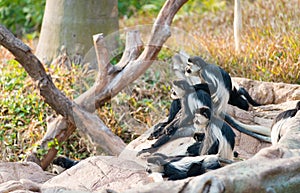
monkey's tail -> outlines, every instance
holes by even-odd
[[[261,106],[261,104],[260,104],[255,101],[254,101],[245,88],[241,87],[240,87],[238,91],[239,94],[245,96],[245,97],[250,104],[254,106]]]
[[[225,114],[225,121],[234,128],[241,132],[263,141],[267,142],[271,142],[270,133],[270,129],[266,128],[266,127],[254,125],[250,125],[244,124],[236,120],[229,115],[227,114]]]

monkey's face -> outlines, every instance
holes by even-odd
[[[187,66],[185,68],[185,75],[188,76],[199,76],[200,73],[202,69],[206,64],[207,66],[207,64],[202,58],[198,57],[192,57],[190,58],[189,58],[187,62]]]
[[[186,93],[195,91],[195,89],[191,86],[189,84],[186,80],[174,80],[173,82],[173,86],[171,90],[171,97],[173,100],[182,98],[184,97]]]
[[[202,107],[198,109],[197,109],[195,113],[194,119],[193,120],[195,129],[196,127],[197,132],[203,132],[206,127],[208,124],[210,120],[211,112],[209,108],[207,107]]]
[[[196,65],[191,62],[189,62],[188,60],[187,65],[185,68],[185,75],[188,76],[199,76],[199,71],[200,73],[201,69],[200,67]]]
[[[205,116],[199,114],[195,114],[195,118],[193,120],[194,124],[194,128],[195,127],[197,132],[204,132],[204,130],[206,127],[209,121]]]
[[[183,97],[185,93],[184,90],[179,87],[175,85],[174,84],[171,90],[171,98],[174,100],[179,99]]]

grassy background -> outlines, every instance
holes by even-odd
[[[200,1],[192,0],[184,6],[176,16],[172,26],[173,36],[159,54],[158,60],[146,73],[97,112],[104,122],[118,135],[128,142],[135,138],[162,118],[167,115],[170,104],[169,92],[173,76],[171,68],[171,57],[176,51],[183,49],[192,55],[201,55],[209,60],[223,67],[233,76],[244,77],[259,80],[300,84],[300,23],[300,2],[296,0],[268,0],[242,1],[243,23],[241,46],[242,52],[237,55],[234,50],[233,29],[233,1],[207,0]],[[42,101],[27,74],[4,48],[0,48],[0,88],[1,92],[0,99],[0,143],[2,150],[0,160],[13,161],[23,160],[27,152],[36,147],[39,141],[46,132],[46,122],[47,116],[56,114]],[[94,72],[74,65],[72,72],[62,68],[51,66],[47,68],[58,88],[62,90],[72,99],[76,97],[93,83]],[[153,23],[158,12],[163,4],[162,0],[153,2],[149,1],[131,1],[119,0],[120,22],[120,28]],[[4,20],[14,33],[19,34],[14,30],[13,25],[23,26],[21,33],[24,41],[33,46],[33,38],[38,36],[40,18],[31,14],[27,9],[18,12],[4,10],[6,0],[0,3],[0,18],[10,18],[7,13],[21,14],[22,11],[26,13],[25,19],[32,17],[31,21],[37,22],[26,27],[25,23],[14,21]],[[79,132],[75,132],[67,142],[59,145],[59,153],[75,159],[80,159],[96,154],[93,146],[80,136]],[[22,2],[37,3],[29,0]]]

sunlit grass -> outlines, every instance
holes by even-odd
[[[300,16],[299,1],[295,0],[290,1],[286,0],[282,1],[258,0],[253,2],[247,1],[241,1],[242,7],[243,27],[241,35],[241,53],[235,53],[233,34],[233,4],[227,5],[226,9],[216,12],[208,12],[204,14],[194,14],[176,21],[174,25],[179,26],[193,34],[194,38],[204,47],[208,50],[209,56],[214,62],[223,67],[234,76],[249,78],[257,80],[268,81],[291,83],[300,83],[300,27],[299,22]],[[208,53],[201,53],[193,52],[194,55],[205,55]]]

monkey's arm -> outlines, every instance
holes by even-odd
[[[180,115],[178,119],[175,118],[173,122],[172,122],[168,125],[165,127],[164,132],[165,134],[169,135],[173,135],[179,128],[191,125],[193,124],[193,116],[192,116],[188,114],[182,114],[181,112],[181,117]]]
[[[144,153],[153,153],[160,147],[164,144],[168,142],[170,140],[171,136],[167,135],[163,134],[165,135],[160,136],[154,144],[152,144],[150,148],[147,148],[143,149],[137,153],[137,157],[138,156]]]
[[[254,106],[260,106],[262,105],[258,103],[252,99],[252,98],[246,90],[247,89],[245,89],[242,87],[240,87],[238,91],[239,94],[245,96],[245,97],[250,104]]]
[[[164,133],[163,131],[165,127],[173,121],[179,111],[180,111],[181,107],[180,99],[176,99],[172,101],[171,106],[169,112],[168,120],[165,122],[160,123],[154,127],[154,131],[152,132],[148,138],[150,140],[155,139],[162,135]]]
[[[179,112],[177,113],[175,119],[174,117],[174,121],[167,126],[165,128],[165,133],[168,135],[173,135],[179,128],[193,124],[193,119],[194,117],[189,106],[189,104],[188,97],[183,97],[180,102],[181,102],[181,108]]]

